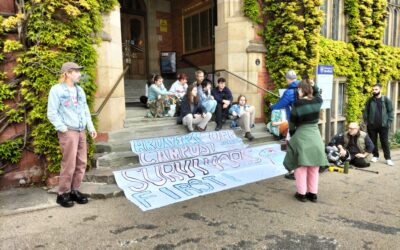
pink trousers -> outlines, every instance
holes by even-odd
[[[300,166],[294,170],[294,175],[295,175],[297,191],[298,193],[303,195],[307,193],[308,192],[315,194],[317,194],[318,190],[319,170],[319,166]]]
[[[68,192],[72,190],[79,190],[83,177],[85,173],[87,162],[87,151],[86,136],[85,131],[77,131],[69,130],[63,133],[58,132],[58,136],[62,154],[61,168],[59,180],[59,188],[58,193],[61,194]]]

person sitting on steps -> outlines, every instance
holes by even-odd
[[[218,79],[218,83],[217,88],[212,89],[212,94],[215,100],[217,101],[216,114],[215,120],[217,125],[216,126],[215,131],[218,131],[222,129],[222,126],[225,121],[228,114],[229,108],[231,105],[233,98],[231,90],[227,87],[226,86],[226,82],[225,78],[220,78]]]
[[[201,104],[199,96],[197,94],[197,87],[193,85],[190,85],[187,90],[186,94],[182,100],[181,109],[181,116],[177,118],[182,120],[183,125],[187,126],[187,130],[190,132],[194,131],[193,125],[197,125],[197,131],[205,131],[208,123],[212,116],[210,112],[205,112]]]
[[[159,75],[155,75],[153,79],[153,84],[149,87],[147,104],[150,110],[150,114],[149,112],[147,116],[150,117],[161,118],[168,115],[165,115],[166,111],[165,109],[168,108],[168,101],[169,95],[173,95],[171,92],[167,91],[163,84],[163,78]]]
[[[229,113],[234,117],[238,117],[238,123],[241,128],[245,131],[245,135],[244,137],[251,141],[251,140],[255,139],[251,133],[251,128],[255,126],[255,108],[247,103],[246,97],[243,95],[239,95],[238,100],[238,104],[233,104],[229,110]]]

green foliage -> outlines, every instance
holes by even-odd
[[[259,4],[257,0],[248,0],[244,1],[243,10],[244,14],[248,17],[255,23],[260,24],[262,21],[260,13],[260,8]]]
[[[360,121],[365,104],[373,85],[378,82],[385,86],[388,81],[395,79],[400,79],[400,48],[382,45],[382,39],[385,27],[387,0],[344,0],[345,12],[348,17],[348,34],[350,39],[349,43],[341,42],[319,37],[320,28],[323,21],[322,14],[318,7],[322,4],[320,0],[299,1],[290,0],[286,1],[272,0],[265,0],[263,11],[259,5],[259,1],[251,0],[245,0],[244,13],[253,21],[267,19],[264,23],[264,40],[267,48],[266,61],[266,67],[277,89],[287,87],[284,75],[288,69],[294,69],[303,77],[312,77],[314,68],[318,64],[333,65],[335,77],[342,76],[347,78],[346,94],[347,98],[346,107],[347,121]],[[267,111],[270,102],[275,102],[269,95],[265,100],[266,106],[263,110]],[[258,12],[254,9],[258,6]]]
[[[21,138],[17,138],[12,140],[7,140],[4,142],[0,144],[0,155],[2,156],[2,160],[7,161],[8,161],[14,164],[18,162],[21,158],[22,152],[23,139]]]
[[[13,83],[0,80],[0,111],[6,119],[2,120],[3,124],[26,122],[29,127],[27,146],[33,147],[35,153],[44,157],[47,163],[49,172],[58,172],[60,168],[61,154],[56,131],[47,118],[47,99],[50,88],[58,82],[60,66],[67,61],[73,61],[85,67],[85,77],[81,84],[87,96],[88,104],[92,108],[94,101],[94,94],[96,90],[95,77],[97,54],[93,45],[99,42],[100,38],[94,35],[100,33],[102,25],[101,20],[101,13],[110,11],[119,2],[116,0],[37,0],[33,1],[26,1],[24,7],[26,15],[20,14],[4,19],[0,17],[0,59],[3,58],[1,52],[11,52],[19,50],[16,66],[14,72],[19,80]],[[13,30],[20,25],[24,27],[22,36],[24,40],[20,42],[5,39],[4,33]],[[18,90],[20,100],[16,108],[11,108],[4,104],[4,100],[13,100]],[[93,140],[89,139],[89,158],[93,157],[94,147]],[[22,145],[19,141],[11,140],[16,145]]]

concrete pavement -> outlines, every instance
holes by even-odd
[[[385,165],[382,160],[368,168],[380,172],[376,174],[352,169],[349,174],[324,172],[320,177],[318,203],[301,203],[294,199],[295,186],[293,181],[278,177],[175,204],[147,212],[143,212],[123,197],[112,198],[103,200],[92,200],[86,205],[76,205],[68,210],[55,205],[55,196],[37,188],[21,189],[0,192],[0,249],[167,249],[400,249],[400,150],[393,150],[393,158],[396,165],[392,167]]]

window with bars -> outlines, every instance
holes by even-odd
[[[211,8],[210,8],[194,14],[184,17],[183,23],[184,29],[184,49],[185,53],[188,53],[210,48],[211,46],[211,39],[212,29],[211,25],[212,13]]]

